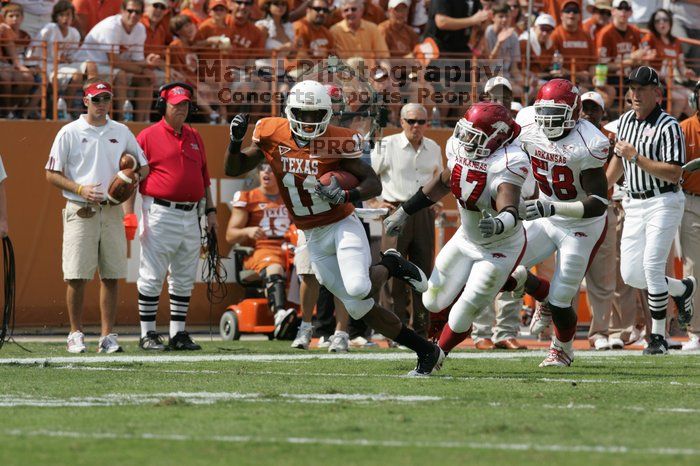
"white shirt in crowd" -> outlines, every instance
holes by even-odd
[[[37,15],[44,16],[51,15],[54,5],[59,0],[12,0],[12,3],[18,4],[22,6],[24,14]]]
[[[81,37],[77,29],[73,27],[69,27],[67,35],[63,36],[59,27],[56,23],[49,23],[43,27],[36,38],[37,41],[46,41],[47,45],[46,49],[47,53],[47,72],[50,77],[52,73],[54,62],[54,43],[59,42],[59,65],[73,62],[78,51]],[[43,47],[35,42],[28,52],[28,57],[32,58],[43,59]]]
[[[388,202],[405,202],[422,187],[443,170],[442,152],[440,147],[434,140],[424,137],[419,147],[416,151],[407,138],[404,132],[381,138],[371,153],[371,161],[372,167],[379,177],[382,184],[382,198]]]
[[[126,125],[114,121],[108,118],[107,123],[102,126],[92,126],[87,122],[85,113],[80,118],[62,127],[57,134],[51,149],[49,159],[44,169],[61,172],[69,179],[81,185],[90,185],[100,183],[102,192],[106,192],[113,177],[119,170],[119,160],[124,152],[136,155],[140,164],[144,167],[148,163],[142,150],[133,134]],[[63,191],[64,197],[76,201],[85,202],[84,198],[71,191]]]
[[[0,157],[0,183],[6,179],[7,177],[7,176],[2,159],[2,157]]]
[[[144,45],[146,38],[146,28],[141,22],[136,25],[129,34],[125,29],[121,20],[121,14],[106,18],[93,27],[87,35],[76,59],[83,62],[88,60],[103,65],[108,64],[108,52],[117,53],[121,60],[140,62],[144,60]]]

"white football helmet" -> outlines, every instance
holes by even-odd
[[[333,113],[332,108],[332,100],[325,86],[316,81],[310,80],[305,80],[294,85],[291,89],[288,96],[285,111],[286,116],[289,121],[292,133],[298,137],[306,140],[310,140],[322,135],[326,130],[330,122]],[[318,112],[318,117],[311,121],[305,121],[302,117],[302,112]],[[313,127],[313,131],[304,131],[305,127]]]

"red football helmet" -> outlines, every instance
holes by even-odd
[[[463,118],[458,121],[453,134],[454,139],[465,148],[468,158],[483,158],[487,157],[517,137],[520,133],[520,127],[513,119],[509,111],[499,103],[485,102],[478,102],[468,108]]]
[[[566,79],[557,78],[551,80],[546,83],[539,89],[536,100],[534,104],[535,112],[535,121],[549,139],[556,138],[562,136],[564,132],[573,128],[578,120],[581,108],[580,96],[579,89],[570,81]]]

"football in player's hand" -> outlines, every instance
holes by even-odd
[[[341,188],[346,189],[351,189],[357,187],[359,184],[359,180],[352,173],[345,171],[330,171],[322,175],[319,180],[321,184],[326,185],[330,185],[331,181],[331,176],[335,177],[339,184]]]
[[[137,170],[139,166],[137,159],[134,155],[125,152],[122,155],[119,162],[119,169],[122,170],[128,169]]]
[[[107,194],[107,200],[113,205],[117,205],[122,203],[128,199],[135,191],[138,184],[138,178],[136,173],[133,169],[127,168],[127,169],[119,171],[111,181],[109,187]]]

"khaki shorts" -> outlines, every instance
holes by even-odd
[[[91,280],[98,269],[101,279],[118,279],[126,277],[127,267],[127,255],[125,231],[123,224],[123,211],[121,206],[92,206],[96,213],[90,218],[81,218],[77,213],[85,204],[68,201],[63,212],[63,239],[62,264],[65,281],[77,279]]]

